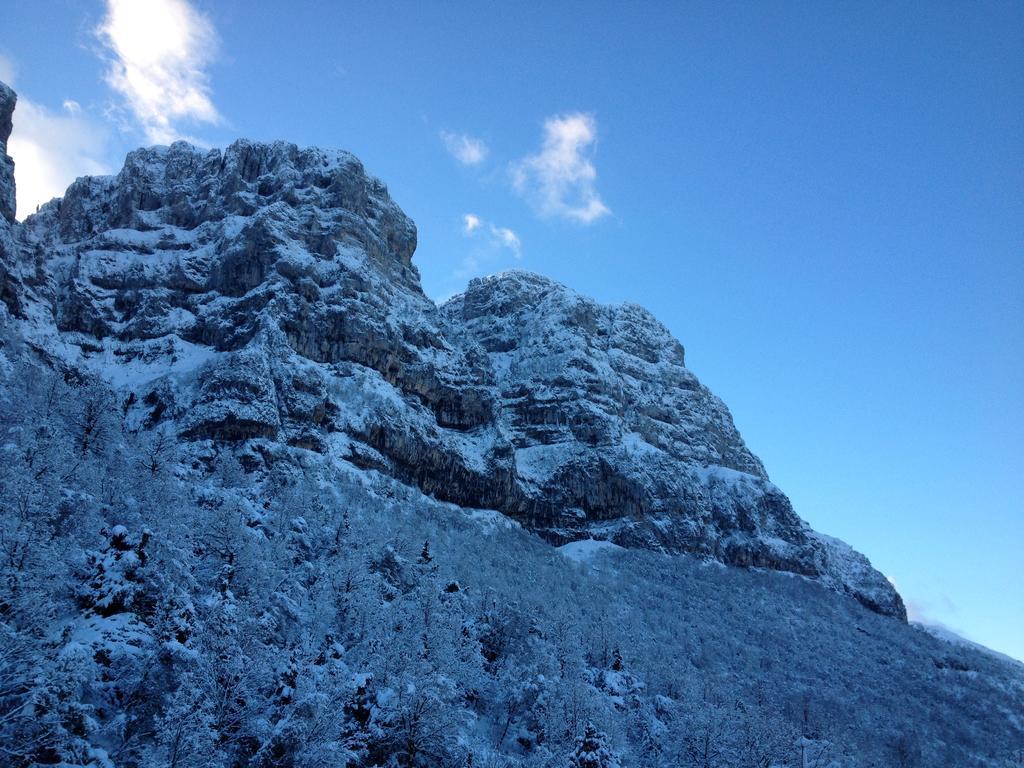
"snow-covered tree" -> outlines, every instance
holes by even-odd
[[[595,727],[593,723],[589,722],[585,726],[583,734],[578,741],[575,749],[569,757],[568,768],[621,768],[617,757],[609,745],[607,736]]]

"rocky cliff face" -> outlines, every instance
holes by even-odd
[[[543,277],[517,272],[473,281],[465,293],[438,307],[422,293],[413,260],[416,228],[354,156],[341,152],[239,141],[224,150],[202,151],[184,143],[134,151],[115,177],[82,178],[22,224],[0,224],[0,295],[30,344],[56,365],[92,371],[112,382],[123,395],[125,411],[140,428],[170,430],[181,442],[237,450],[249,472],[265,471],[275,445],[305,450],[410,484],[439,499],[467,507],[497,509],[556,543],[592,536],[626,546],[710,556],[730,565],[772,568],[813,576],[882,613],[906,617],[899,595],[862,555],[809,529],[743,442],[726,407],[685,367],[683,347],[647,311],[635,305],[603,306]],[[6,159],[0,170],[0,207],[13,221],[13,177]],[[0,139],[8,133],[13,93],[0,91]]]
[[[4,83],[0,82],[0,217],[9,222],[13,222],[15,218],[16,205],[14,175],[14,166],[12,158],[7,155],[7,143],[13,127],[12,117],[17,98],[15,92]]]

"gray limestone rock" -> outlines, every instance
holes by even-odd
[[[12,120],[17,98],[15,92],[7,85],[0,81],[0,217],[11,223],[15,221],[16,202],[14,170],[14,162],[7,152],[7,143],[12,131],[13,124]]]
[[[58,199],[10,230],[3,262],[4,302],[37,344],[70,365],[98,372],[123,390],[130,416],[145,429],[170,424],[180,440],[287,445],[383,475],[464,507],[497,509],[557,544],[590,536],[626,546],[695,554],[737,566],[779,569],[814,577],[881,613],[906,618],[902,601],[888,581],[848,546],[815,533],[801,520],[740,437],[727,408],[686,368],[683,347],[651,314],[637,305],[603,306],[546,278],[518,271],[472,281],[466,292],[438,307],[422,293],[413,260],[416,227],[352,155],[283,143],[237,142],[224,150],[200,150],[184,143],[132,151],[118,176],[79,179]]]

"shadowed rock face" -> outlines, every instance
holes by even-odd
[[[210,441],[258,456],[268,440],[384,474],[461,506],[498,509],[556,543],[591,536],[627,546],[703,554],[733,565],[781,569],[815,577],[882,613],[905,617],[900,597],[860,554],[807,528],[744,444],[726,407],[685,367],[683,348],[656,319],[637,305],[603,306],[543,277],[518,271],[480,280],[439,308],[423,295],[412,260],[417,231],[379,183],[348,153],[239,141],[224,150],[202,151],[183,143],[132,152],[118,176],[78,179],[64,196],[11,230],[13,252],[4,258],[3,288],[31,343],[72,365],[94,370],[124,391],[127,415],[141,427],[171,429],[185,442]],[[258,457],[245,466],[260,472]]]
[[[13,223],[15,219],[16,203],[14,173],[14,164],[12,158],[7,155],[7,143],[13,128],[12,118],[17,98],[16,93],[5,84],[0,81],[0,217]]]

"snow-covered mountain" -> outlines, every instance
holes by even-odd
[[[209,152],[182,143],[133,151],[116,177],[84,177],[22,224],[13,221],[14,166],[5,151],[16,97],[0,85],[0,272],[5,410],[4,541],[22,542],[22,567],[8,563],[12,597],[0,606],[5,635],[60,685],[68,680],[77,709],[24,738],[16,763],[338,765],[428,764],[559,765],[593,746],[595,759],[654,765],[791,765],[786,740],[798,736],[821,764],[872,765],[862,754],[999,761],[1021,735],[1021,671],[970,649],[951,648],[907,625],[901,597],[864,556],[806,526],[742,440],[727,408],[685,367],[683,346],[648,312],[636,305],[603,306],[544,277],[516,271],[479,280],[439,308],[422,293],[415,264],[416,227],[355,157],[343,152],[243,141]],[[831,712],[840,685],[822,681],[829,715],[800,724],[792,703],[815,687],[765,665],[840,676],[865,697],[880,678],[910,684],[941,711],[930,724],[915,711],[876,751],[864,746],[877,706],[850,702],[862,712]],[[60,710],[25,681],[0,696],[16,714]],[[253,722],[225,724],[222,696],[255,675],[239,706]],[[744,665],[724,660],[739,635],[760,649],[761,673]],[[717,758],[673,729],[723,729]],[[727,715],[732,695],[765,687],[747,715]],[[29,610],[49,588],[61,595],[42,622]],[[955,726],[956,744],[933,735],[964,714],[981,722]],[[874,653],[872,673],[853,681],[861,652]],[[316,755],[299,745],[320,725]],[[664,593],[657,612],[641,606],[656,590]],[[926,737],[903,741],[908,721]],[[601,604],[571,607],[573,593]],[[988,711],[956,711],[960,701]]]
[[[166,421],[181,440],[240,443],[266,441],[293,445],[386,474],[459,506],[496,509],[558,543],[592,536],[628,546],[709,555],[725,563],[765,567],[818,577],[881,612],[904,618],[903,604],[891,585],[859,556],[817,535],[802,522],[742,440],[726,407],[685,367],[683,346],[647,311],[633,304],[607,308],[543,277],[516,272],[476,281],[440,309],[423,295],[413,262],[416,228],[354,157],[345,153],[240,141],[223,150],[202,151],[184,143],[132,152],[118,176],[81,179],[17,230],[11,270],[27,288],[12,289],[11,313],[31,320],[38,346],[113,383],[129,405],[129,418],[150,428]]]

